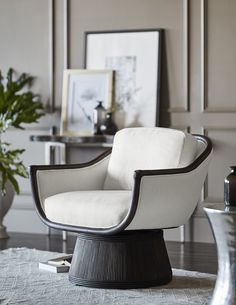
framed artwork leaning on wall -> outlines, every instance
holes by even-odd
[[[99,70],[75,69],[68,69],[64,71],[63,80],[62,106],[60,135],[69,135],[73,136],[80,135],[93,135],[93,110],[98,105],[98,101],[102,101],[103,107],[107,110],[111,109],[112,99],[112,86],[113,74],[112,70],[103,69]]]
[[[159,29],[145,29],[143,30],[103,31],[101,32],[85,32],[85,61],[84,66],[88,69],[110,69],[114,71],[114,92],[115,120],[119,128],[141,126],[150,127],[155,126],[159,126],[160,86],[161,58],[161,39],[163,30]]]

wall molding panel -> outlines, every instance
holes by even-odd
[[[211,0],[201,0],[201,98],[202,112],[211,113],[230,113],[235,112],[236,114],[236,107],[232,106],[228,107],[222,106],[213,106],[209,105],[209,96],[208,98],[209,88],[208,80],[209,72],[208,68],[209,60],[208,62],[209,52],[209,46],[208,48],[209,42],[209,33],[208,29],[209,23],[209,1]],[[225,103],[224,99],[222,97],[222,101],[221,105],[224,105]],[[222,54],[222,56],[226,55],[227,54]],[[219,63],[215,63],[216,65]],[[226,2],[225,5],[227,5]]]
[[[207,51],[206,49],[207,45],[206,38],[206,15],[207,17],[206,10],[206,1],[208,0],[201,0],[201,46],[201,108],[203,112],[205,110],[207,106],[206,105],[206,73],[207,75],[206,66],[207,66],[206,61],[206,55]]]
[[[184,55],[183,53],[184,59],[184,66],[185,64],[184,71],[184,82],[185,102],[185,111],[189,112],[190,110],[189,91],[189,0],[183,0],[183,4],[184,18],[183,22],[184,38],[184,49],[183,47]]]
[[[54,112],[55,108],[55,102],[54,98],[55,94],[54,89],[55,91],[55,80],[54,76],[55,70],[55,24],[55,0],[49,0],[49,14],[50,18],[49,23],[49,61],[50,59],[49,70],[49,108],[50,112]]]
[[[210,127],[204,129],[204,134],[212,139],[213,143],[214,151],[212,162],[213,164],[212,168],[210,167],[209,173],[208,177],[206,181],[206,187],[204,193],[204,201],[209,204],[213,202],[223,202],[223,187],[224,179],[229,171],[229,167],[234,163],[234,157],[236,149],[236,127]],[[209,184],[213,182],[209,180],[211,175],[212,180],[214,176],[218,176],[218,180],[214,181],[215,185],[216,183],[215,191],[221,189],[220,195],[215,196],[214,194],[210,194],[209,188]],[[211,174],[211,170],[217,170],[215,165],[222,166],[223,163],[225,169],[222,174],[223,169],[214,175],[215,174]],[[222,176],[219,180],[219,175]]]
[[[188,112],[190,111],[189,90],[189,0],[182,0],[183,20],[182,19],[183,27],[183,63],[184,67],[183,68],[183,91],[184,99],[183,97],[184,103],[184,107],[170,107],[169,112],[173,113],[176,112]]]
[[[68,69],[70,60],[69,59],[69,26],[69,0],[63,0],[63,42],[63,51],[64,55],[63,62],[64,69]]]

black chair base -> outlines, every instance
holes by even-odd
[[[74,251],[72,262],[69,273],[69,279],[71,283],[88,287],[103,288],[119,288],[123,289],[134,288],[144,288],[166,284],[172,280],[172,272],[163,237],[163,230],[147,230],[145,231],[126,231],[116,235],[103,236],[92,234],[79,234],[77,240]]]

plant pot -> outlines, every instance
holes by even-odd
[[[3,220],[5,216],[10,208],[12,204],[15,193],[14,189],[11,183],[7,181],[6,186],[6,194],[3,196],[0,192],[0,239],[2,239],[9,238],[9,237],[6,231],[6,227],[3,224]]]

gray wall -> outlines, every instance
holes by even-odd
[[[236,164],[236,104],[235,100],[236,74],[236,41],[234,31],[236,24],[236,0],[224,0],[124,0],[53,0],[0,0],[0,66],[4,71],[11,66],[22,72],[30,72],[38,77],[36,88],[42,95],[45,103],[50,108],[61,108],[62,68],[83,68],[84,46],[84,31],[128,29],[161,28],[165,29],[162,63],[161,112],[161,125],[187,130],[193,133],[207,134],[214,142],[214,154],[202,199],[203,203],[221,202],[223,198],[223,181],[229,170],[229,166]],[[26,231],[31,229],[38,232],[45,230],[36,217],[32,206],[29,186],[22,182],[24,186],[22,195],[18,197],[6,220],[9,229]],[[26,162],[42,163],[44,145],[28,142],[28,134],[48,132],[51,123],[50,114],[39,124],[20,134],[11,130],[12,143],[17,136],[17,144],[22,141],[27,149]],[[209,227],[200,204],[192,220],[186,227],[187,238],[191,237],[196,241],[213,241]],[[177,230],[167,233],[168,239],[178,239],[179,235]],[[59,123],[58,115],[53,114],[53,121]],[[31,228],[32,218],[35,225]]]

